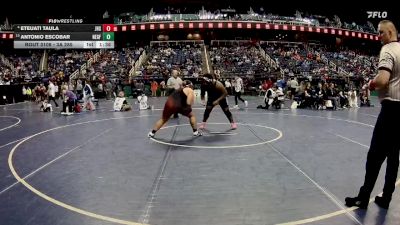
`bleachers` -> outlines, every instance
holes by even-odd
[[[258,49],[253,46],[226,46],[222,47],[214,46],[210,48],[210,58],[213,65],[214,70],[219,70],[222,77],[230,78],[236,75],[253,75],[265,75],[269,74],[270,69],[267,63],[260,53]]]
[[[352,75],[350,76],[359,76],[372,78],[375,74],[378,61],[378,58],[374,56],[368,56],[363,54],[359,54],[353,51],[342,51],[338,52],[326,52],[325,54],[328,59],[334,62],[337,66],[341,67],[346,71]]]
[[[103,53],[101,57],[100,61],[92,65],[92,68],[90,68],[90,75],[96,74],[100,74],[104,75],[108,78],[114,79],[115,78],[126,78],[129,72],[132,67],[132,63],[139,59],[140,56],[144,50],[144,48],[125,48],[119,51],[113,50],[108,50]]]
[[[80,69],[82,65],[86,63],[88,59],[89,59],[94,55],[93,51],[85,50],[87,51],[76,51],[58,50],[56,51],[50,51],[48,55],[48,74],[45,76],[55,76],[60,78],[65,81],[69,81],[69,76],[75,71]]]
[[[181,71],[183,76],[187,78],[196,77],[202,73],[201,65],[202,65],[201,47],[197,44],[181,43],[165,46],[155,45],[149,49],[148,58],[147,62],[143,65],[142,70],[142,76],[147,76],[151,78],[159,78],[166,79],[169,75],[168,71],[172,68],[179,68]]]
[[[314,48],[310,46],[306,46],[300,43],[273,43],[271,44],[267,43],[263,45],[267,54],[269,54],[271,58],[273,58],[284,71],[286,75],[295,75],[304,74],[313,75],[318,74],[322,71],[329,72],[332,76],[335,72],[320,58],[323,52],[321,48]]]

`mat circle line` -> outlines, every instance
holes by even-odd
[[[13,118],[17,120],[17,122],[7,127],[1,128],[0,127],[0,131],[4,131],[5,130],[13,127],[18,125],[21,121],[21,119],[17,117],[13,116],[0,116],[1,117],[9,118]]]
[[[275,128],[261,125],[253,124],[249,124],[237,123],[238,125],[255,126],[273,130],[274,131],[278,133],[278,135],[276,138],[266,141],[252,144],[236,145],[215,146],[197,145],[189,145],[179,144],[162,141],[158,139],[154,138],[149,138],[153,141],[160,144],[177,147],[196,148],[218,149],[233,148],[239,148],[256,146],[265,144],[273,142],[281,138],[282,138],[283,134],[281,131]],[[174,127],[184,126],[188,126],[190,124],[178,124],[180,125],[176,125],[166,126],[160,129],[166,129]],[[229,123],[206,123],[209,124],[213,124],[218,125],[227,124]]]
[[[136,222],[123,220],[94,213],[72,206],[60,201],[50,197],[36,189],[27,182],[21,178],[14,168],[13,161],[13,155],[17,148],[26,141],[32,138],[45,133],[63,128],[79,125],[105,121],[122,119],[137,118],[148,116],[153,116],[151,115],[138,115],[140,116],[120,117],[113,117],[104,119],[88,121],[77,123],[60,126],[45,130],[34,134],[25,138],[16,144],[9,153],[8,162],[9,167],[14,177],[29,190],[35,194],[50,202],[66,209],[86,216],[105,221],[112,222],[119,224],[136,225],[150,225]],[[320,216],[311,217],[307,219],[297,220],[276,224],[279,225],[296,225],[309,223],[323,220],[344,214],[351,211],[358,209],[358,207],[352,207],[345,210],[339,210],[329,213],[320,215]],[[285,114],[291,116],[300,117],[304,116],[309,118],[332,119],[354,124],[359,125],[374,127],[373,125],[362,123],[357,121],[342,119],[318,116],[308,115],[295,115]],[[400,180],[396,181],[396,186],[400,185]],[[370,198],[370,202],[372,202],[374,198]],[[260,114],[269,114],[267,113],[257,113]]]
[[[98,214],[78,208],[60,201],[49,196],[32,186],[27,182],[19,176],[14,167],[13,162],[13,157],[14,153],[19,146],[32,138],[51,131],[58,130],[63,128],[76,126],[78,125],[87,124],[106,121],[122,119],[136,118],[152,116],[150,115],[138,115],[140,116],[123,117],[119,117],[115,118],[115,117],[97,120],[88,121],[77,123],[60,126],[48,129],[34,134],[22,140],[15,145],[9,153],[8,162],[9,167],[14,177],[29,190],[38,196],[50,202],[68,210],[90,217],[101,220],[115,223],[119,224],[132,225],[149,225],[146,224],[125,220],[115,218]]]

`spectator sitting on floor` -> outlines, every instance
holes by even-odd
[[[126,100],[126,98],[124,96],[124,92],[122,91],[120,91],[114,102],[114,111],[127,111],[131,110],[131,107]]]
[[[138,102],[139,104],[139,108],[140,110],[144,110],[149,109],[148,103],[147,102],[148,98],[143,92],[142,95],[137,97]]]
[[[265,109],[268,109],[272,104],[273,103],[276,96],[275,88],[274,88],[271,86],[270,86],[265,95],[264,98],[265,105]]]
[[[52,106],[48,101],[49,100],[44,100],[44,102],[43,100],[40,108],[40,111],[45,112],[51,112],[53,111]]]
[[[270,106],[273,105],[274,101],[277,100],[276,89],[276,87],[270,87],[267,91],[264,97],[264,100],[265,106],[260,105],[256,108],[269,109]]]

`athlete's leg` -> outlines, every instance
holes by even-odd
[[[177,113],[177,110],[172,99],[170,98],[168,98],[166,103],[165,104],[163,111],[162,117],[156,122],[153,128],[153,130],[148,133],[148,137],[154,137],[155,133],[168,121],[172,114]]]
[[[214,107],[212,104],[208,104],[207,102],[205,113],[204,111],[203,122],[206,122],[208,119],[212,110]]]
[[[225,98],[223,99],[219,102],[219,104],[220,106],[226,116],[230,122],[230,123],[234,123],[232,114],[229,109],[229,107]]]

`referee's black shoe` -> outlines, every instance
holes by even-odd
[[[381,196],[376,196],[375,198],[375,202],[378,206],[382,208],[387,209],[389,208],[389,203],[390,205],[391,198],[383,197],[385,196],[379,197]]]
[[[368,205],[368,199],[362,199],[359,197],[346,197],[345,200],[345,205],[349,207],[353,207],[354,206],[358,207],[362,209],[367,209]]]

